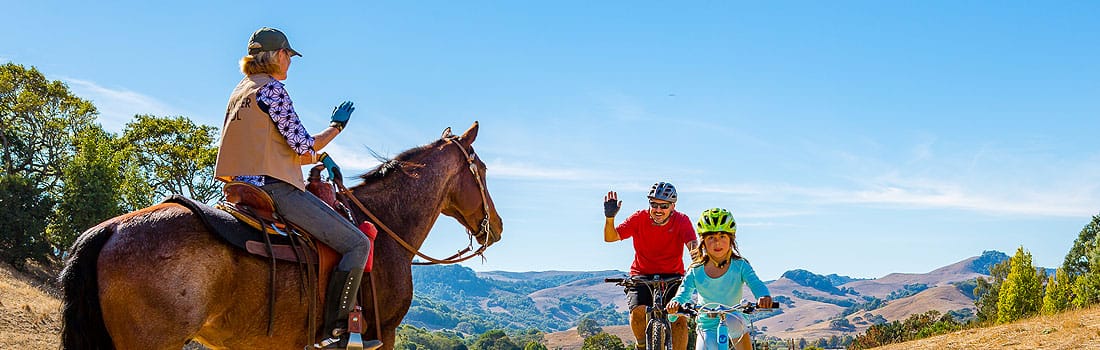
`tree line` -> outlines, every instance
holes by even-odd
[[[35,68],[12,63],[0,64],[0,187],[0,259],[21,271],[29,260],[51,265],[63,258],[78,235],[85,230],[109,218],[154,204],[155,200],[175,192],[207,203],[221,197],[220,187],[213,178],[213,166],[216,160],[218,128],[195,123],[183,116],[136,115],[120,133],[108,132],[97,121],[99,112],[93,103],[72,93],[63,82],[49,80]]]

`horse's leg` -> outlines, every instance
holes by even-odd
[[[104,246],[98,261],[99,289],[104,321],[117,349],[165,349],[178,350],[202,328],[210,313],[225,308],[224,304],[233,302],[215,295],[228,278],[223,268],[231,264],[229,249],[210,235],[202,224],[185,210],[169,207],[159,210],[149,211],[120,222],[117,233]]]
[[[380,349],[390,350],[394,349],[395,343],[396,330],[407,313],[412,301],[413,287],[411,276],[411,267],[409,263],[410,258],[395,254],[378,255],[376,258],[384,262],[383,265],[378,265],[379,261],[377,259],[373,274],[378,274],[372,278],[380,284],[374,289],[378,294],[377,299],[379,306],[382,340],[384,346]],[[376,331],[373,327],[367,327],[368,334],[364,334],[364,337],[373,339]],[[373,314],[364,314],[370,324],[374,323]],[[402,249],[392,245],[388,248]],[[380,248],[385,244],[379,244]]]

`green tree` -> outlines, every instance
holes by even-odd
[[[60,191],[60,183],[63,170],[73,153],[75,135],[93,125],[97,112],[91,102],[79,98],[72,94],[66,85],[59,81],[49,81],[34,67],[28,69],[21,65],[7,63],[0,66],[0,145],[0,161],[3,165],[3,173],[14,174],[31,181],[34,186],[43,190],[51,197],[56,198]]]
[[[1083,228],[1067,256],[1063,266],[1069,276],[1068,280],[1072,280],[1071,306],[1081,308],[1100,302],[1100,243],[1096,238],[1097,230],[1100,230],[1100,216],[1093,216],[1092,220]]]
[[[119,187],[121,183],[121,175],[118,169],[118,159],[114,137],[97,126],[84,130],[77,139],[76,153],[64,169],[60,201],[55,209],[52,222],[47,228],[47,236],[55,251],[63,252],[69,248],[81,232],[107,219],[121,214]]]
[[[581,349],[582,350],[626,350],[626,347],[621,339],[617,336],[606,333],[600,333],[586,338],[585,339]]]
[[[1041,308],[1043,299],[1042,278],[1032,264],[1032,255],[1021,246],[1010,260],[1010,271],[1002,285],[998,295],[997,310],[998,314],[997,323],[1006,323],[1037,314]]]
[[[480,350],[520,350],[520,347],[513,342],[503,330],[495,329],[487,332],[483,333],[473,345],[471,349]]]
[[[577,330],[579,335],[583,338],[587,338],[598,334],[604,331],[602,328],[594,319],[584,318],[579,320],[577,324]]]
[[[991,323],[997,321],[998,302],[1001,286],[1008,274],[1010,269],[1010,259],[994,265],[990,267],[990,280],[980,277],[976,279],[976,285],[974,288],[974,294],[977,298],[975,303],[977,314],[977,321],[981,323]]]
[[[529,342],[524,346],[523,350],[548,350],[548,348],[544,345],[538,342],[530,341],[532,342]]]
[[[1083,308],[1100,302],[1100,246],[1094,245],[1086,252],[1086,258],[1089,262],[1085,272],[1075,278],[1073,283],[1071,305],[1078,308]]]
[[[202,202],[210,202],[220,197],[220,184],[213,176],[217,155],[217,128],[205,125],[197,125],[185,117],[159,117],[148,115],[136,115],[134,121],[127,124],[121,137],[126,157],[125,166],[128,172],[137,176],[129,176],[124,186],[124,198],[130,210],[152,205],[154,200],[172,194],[180,194]]]
[[[530,329],[509,332],[509,337],[517,344],[524,344],[537,343],[542,344],[545,340],[545,333],[535,328],[528,328]]]
[[[46,219],[52,209],[53,203],[46,195],[29,180],[20,176],[11,174],[0,174],[0,259],[20,270],[25,270],[25,261],[29,258],[44,263],[48,261],[49,245],[42,234],[47,224]]]
[[[1045,288],[1045,294],[1043,300],[1042,313],[1048,315],[1056,314],[1068,308],[1070,304],[1073,283],[1070,279],[1069,275],[1064,268],[1059,268],[1051,278],[1049,279]]]
[[[439,331],[429,332],[428,330],[405,324],[398,326],[395,343],[395,349],[412,350],[420,349],[443,350],[468,350],[459,335],[451,331]]]
[[[1074,241],[1073,245],[1065,257],[1062,268],[1073,278],[1084,274],[1091,271],[1089,267],[1090,262],[1087,253],[1097,245],[1096,239],[1098,231],[1100,231],[1100,215],[1095,215],[1092,219],[1080,232],[1078,238]]]

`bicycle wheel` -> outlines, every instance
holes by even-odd
[[[648,323],[646,331],[646,348],[649,349],[660,350],[671,349],[671,345],[670,328],[668,324],[657,321],[652,321]]]

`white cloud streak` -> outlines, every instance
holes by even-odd
[[[999,193],[985,193],[956,184],[936,182],[927,180],[896,180],[887,184],[859,184],[850,189],[826,187],[806,187],[773,184],[724,186],[704,186],[696,190],[706,193],[733,194],[744,197],[751,201],[766,201],[776,203],[789,203],[796,206],[849,204],[911,208],[965,210],[987,214],[1004,215],[1075,217],[1094,215],[1100,203],[1094,190],[1085,190],[1090,195],[1082,195],[1080,188],[1067,190],[1047,189]]]
[[[558,168],[548,168],[522,163],[508,163],[499,161],[495,161],[487,164],[492,176],[507,179],[530,180],[584,181],[598,181],[605,176],[597,173],[585,170]]]
[[[181,111],[152,97],[128,90],[107,88],[91,81],[63,77],[60,79],[67,84],[72,92],[76,95],[93,102],[100,114],[99,120],[105,129],[116,132],[121,131],[125,124],[131,121],[136,114],[151,114],[159,116],[169,116],[184,115]]]

